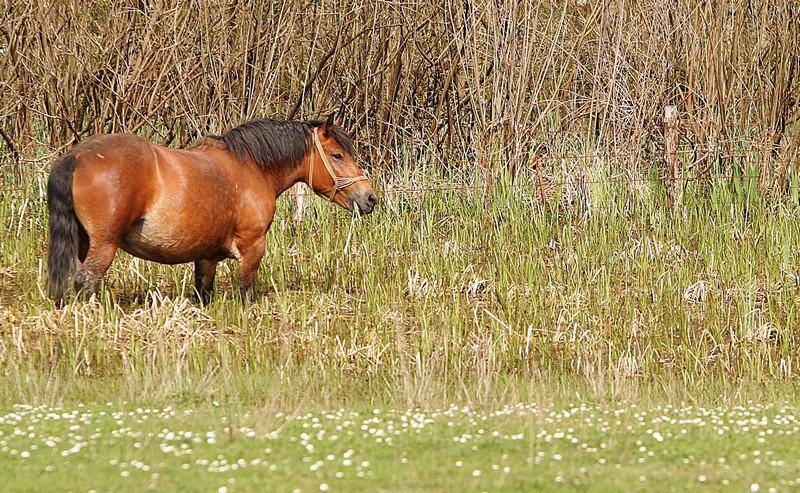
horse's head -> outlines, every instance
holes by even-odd
[[[358,210],[362,214],[371,213],[378,200],[369,180],[363,173],[361,167],[357,165],[352,154],[352,141],[348,134],[334,120],[334,114],[331,114],[325,122],[311,127],[312,149],[309,165],[308,184],[316,193],[350,211]]]

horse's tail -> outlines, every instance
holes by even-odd
[[[73,174],[76,164],[76,159],[74,155],[68,155],[55,164],[49,175],[47,189],[47,199],[49,215],[49,246],[47,266],[48,280],[48,293],[55,301],[58,306],[62,305],[64,296],[68,289],[68,285],[75,269],[78,253],[79,231],[80,225],[74,209],[73,196]]]

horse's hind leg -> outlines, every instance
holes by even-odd
[[[210,260],[200,260],[195,262],[195,287],[199,298],[202,303],[205,304],[209,303],[214,286],[215,275],[218,262]]]
[[[76,291],[88,294],[94,294],[98,292],[103,276],[110,266],[118,249],[118,245],[109,243],[103,244],[94,244],[90,243],[85,259],[77,271],[75,277],[75,283]]]

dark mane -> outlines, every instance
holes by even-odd
[[[223,141],[227,149],[234,154],[243,162],[250,158],[258,165],[267,169],[289,165],[298,165],[312,144],[311,137],[312,128],[324,126],[325,120],[295,121],[282,121],[267,119],[257,119],[242,124],[232,129],[220,136],[211,137]],[[345,131],[337,126],[333,126],[332,131],[333,137],[347,152],[352,154],[352,139]]]

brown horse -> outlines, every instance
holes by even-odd
[[[372,211],[377,201],[374,191],[352,156],[352,141],[331,116],[325,121],[290,121],[256,120],[245,123],[220,136],[207,137],[191,149],[177,150],[155,145],[132,135],[116,134],[94,136],[81,143],[54,165],[49,177],[47,195],[49,215],[48,291],[58,305],[62,304],[74,272],[76,291],[96,292],[119,247],[136,257],[167,264],[194,262],[196,291],[205,303],[211,298],[217,262],[227,258],[236,258],[240,265],[241,290],[249,297],[252,293],[257,270],[265,250],[265,236],[272,222],[278,196],[297,182],[305,182],[316,193],[346,209],[366,214]]]

